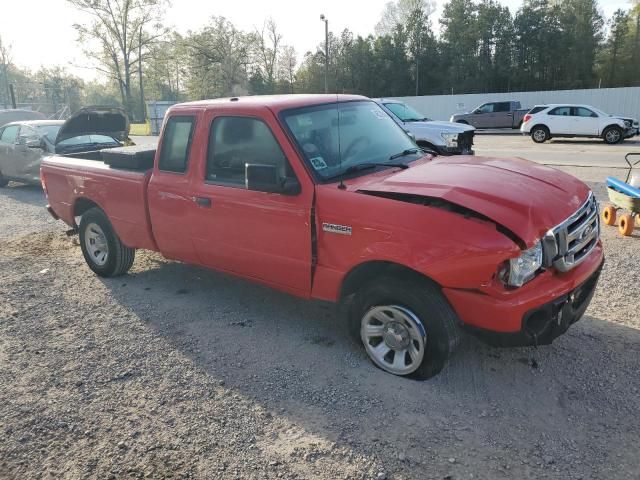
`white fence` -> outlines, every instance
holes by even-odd
[[[451,95],[447,95],[402,97],[397,99],[405,102],[430,118],[437,120],[448,120],[453,113],[459,113],[471,111],[475,107],[489,101],[520,101],[523,108],[528,108],[536,105],[550,103],[574,103],[591,105],[611,114],[630,116],[636,118],[640,118],[640,87],[627,87],[625,88],[610,88],[594,89],[547,91]]]

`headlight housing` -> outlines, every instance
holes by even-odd
[[[506,285],[514,287],[519,287],[534,278],[537,271],[541,268],[543,259],[543,251],[541,242],[538,242],[534,247],[523,251],[519,257],[511,259],[506,263],[501,273],[501,278]]]
[[[447,147],[457,147],[458,143],[458,133],[441,133],[441,136],[445,141]]]

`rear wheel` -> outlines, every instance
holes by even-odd
[[[123,275],[131,268],[135,257],[135,249],[125,246],[118,237],[106,215],[103,211],[97,208],[92,208],[82,215],[79,228],[80,244],[85,259],[89,267],[98,275],[104,277],[109,277]]]
[[[630,236],[633,232],[635,226],[634,217],[631,215],[625,214],[620,217],[620,222],[618,228],[620,233],[624,236]]]
[[[619,127],[615,126],[611,126],[606,128],[603,133],[602,137],[605,143],[610,144],[615,144],[619,143],[622,139],[622,131]]]
[[[543,143],[550,138],[550,133],[547,127],[541,126],[535,126],[531,131],[531,137],[534,142],[539,143]]]
[[[461,339],[457,317],[448,302],[437,287],[426,282],[403,280],[393,277],[381,277],[365,285],[356,295],[350,309],[350,328],[352,335],[361,341],[369,358],[376,366],[389,373],[401,376],[411,376],[418,379],[429,379],[441,371]]]

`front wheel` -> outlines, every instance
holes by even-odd
[[[549,139],[550,135],[549,131],[546,127],[540,126],[535,126],[531,131],[531,136],[532,140],[536,143],[543,143]]]
[[[85,259],[89,267],[98,275],[104,277],[111,277],[125,274],[132,266],[135,256],[135,250],[124,245],[115,232],[105,213],[98,208],[92,208],[82,215],[79,228],[80,244]]]
[[[370,360],[378,367],[391,374],[402,376],[410,376],[422,380],[431,378],[440,372],[459,343],[460,335],[457,318],[453,310],[438,288],[430,283],[417,281],[405,281],[392,277],[383,277],[371,282],[363,287],[356,295],[351,306],[349,319],[352,334],[360,339]]]
[[[622,131],[619,127],[613,126],[605,129],[602,137],[605,143],[610,144],[615,144],[619,143],[622,139]]]

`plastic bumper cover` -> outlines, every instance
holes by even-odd
[[[548,343],[564,332],[583,315],[591,299],[597,283],[604,260],[602,247],[599,243],[586,260],[570,271],[562,274],[545,271],[545,277],[537,279],[516,290],[497,297],[480,292],[444,288],[443,292],[467,329],[477,334],[492,344],[509,346],[543,344]]]

